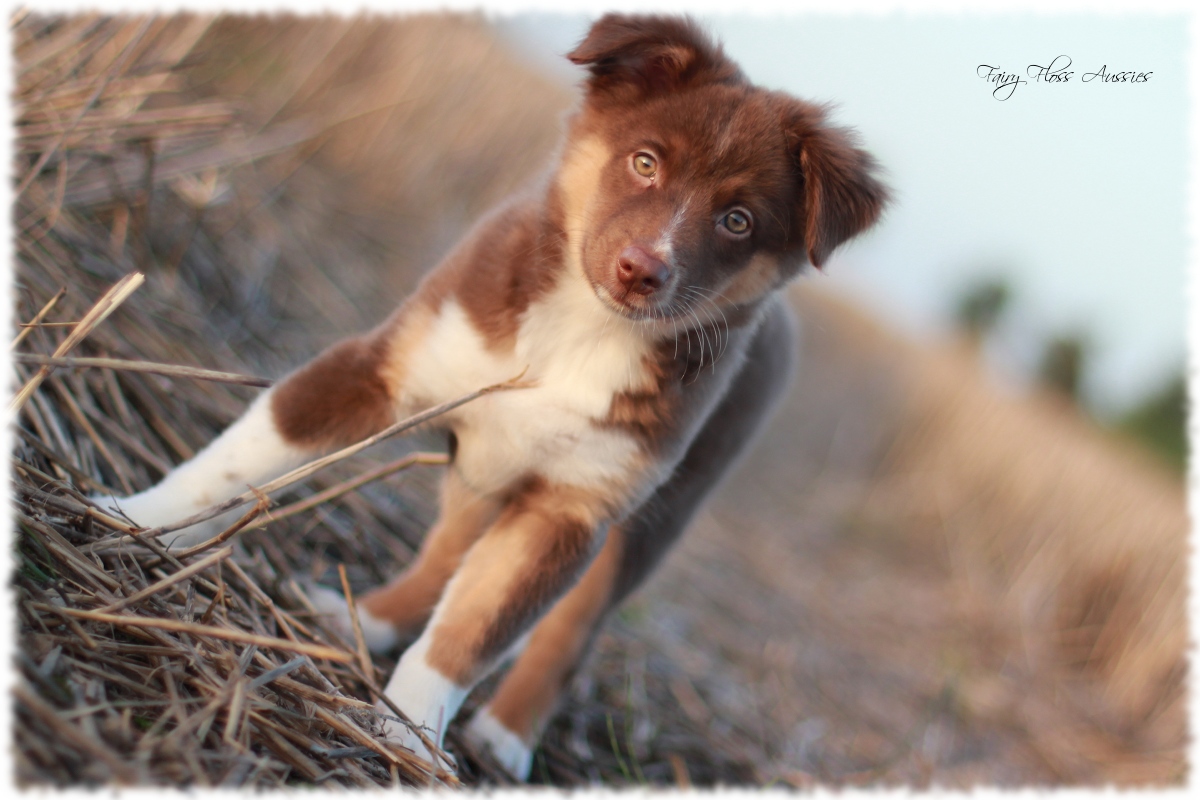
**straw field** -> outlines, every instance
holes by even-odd
[[[87,494],[145,489],[234,419],[258,390],[339,337],[376,324],[483,211],[549,164],[572,94],[521,65],[476,18],[351,19],[43,16],[20,12],[11,19],[16,66],[15,271],[13,513],[17,644],[13,749],[19,785],[275,786],[505,785],[509,779],[450,729],[446,745],[460,769],[431,771],[382,740],[373,706],[393,664],[328,631],[304,594],[310,580],[357,594],[386,580],[411,559],[432,516],[443,457],[438,440],[396,437],[334,463],[272,496],[251,496],[235,532],[191,553],[168,554],[149,536],[89,506]],[[657,577],[610,621],[536,753],[532,780],[561,786],[866,783],[1167,783],[1183,779],[1184,511],[1179,482],[1051,402],[1000,396],[961,352],[929,352],[898,341],[818,291],[792,294],[804,321],[804,361],[795,393],[756,450]]]

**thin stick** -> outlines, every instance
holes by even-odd
[[[14,350],[42,321],[58,302],[67,293],[67,287],[64,286],[57,292],[35,316],[30,322],[26,324],[10,345],[10,350]]]
[[[143,273],[133,272],[123,278],[101,297],[54,352],[53,357],[61,357],[67,353],[90,333],[92,329],[106,318],[145,281]],[[9,404],[9,411],[13,413],[17,412],[50,372],[52,367],[43,365],[17,394]]]
[[[139,591],[114,603],[97,610],[102,613],[109,613],[117,611],[154,594],[166,588],[182,581],[222,560],[232,555],[234,549],[230,546],[194,563]]]
[[[267,510],[269,500],[264,497],[244,515],[228,528],[213,538],[181,551],[175,554],[177,558],[182,559],[204,551],[220,544],[232,537],[244,529],[260,514]]]
[[[54,551],[82,577],[86,578],[93,584],[91,588],[98,598],[105,595],[112,597],[109,593],[117,591],[120,587],[120,583],[85,556],[51,526],[38,520],[26,517],[20,520],[20,525],[34,531],[44,537],[44,543],[49,550]]]
[[[270,518],[257,521],[249,525],[251,529],[261,527],[269,521],[275,521],[305,511],[358,488],[366,484],[414,465],[445,465],[449,463],[449,455],[440,453],[418,452],[381,466],[331,487],[309,497],[282,507],[271,513]]]
[[[677,788],[684,791],[691,789],[692,785],[686,764],[683,758],[678,753],[670,753],[667,757],[672,769]]]
[[[253,691],[266,684],[285,676],[296,669],[308,663],[302,655],[292,659],[284,664],[262,673],[250,681],[248,688]]]
[[[286,611],[281,610],[278,606],[235,561],[229,561],[228,565],[230,570],[255,597],[261,605],[269,611],[273,619],[289,641],[299,642],[292,628],[294,626],[289,622],[290,616]],[[346,652],[342,649],[337,652]],[[316,670],[315,664],[312,669]]]
[[[80,504],[70,497],[59,495],[53,495],[36,489],[31,486],[26,485],[16,487],[21,494],[42,504],[80,516],[89,515],[106,526],[135,536],[135,528],[123,521],[119,520],[96,508]],[[14,462],[15,467],[33,472],[39,475],[45,475],[29,465],[18,462]]]
[[[368,747],[392,762],[406,766],[413,766],[401,757],[399,753],[386,747],[353,724],[319,706],[314,705],[313,709],[317,717],[330,727],[362,745]]]
[[[341,649],[249,633],[245,631],[185,622],[178,620],[120,615],[62,607],[39,603],[30,603],[28,607],[43,611],[69,615],[115,625],[173,631],[245,643],[297,653],[346,664],[355,660],[354,655]]]
[[[79,368],[98,368],[138,372],[257,387],[270,387],[274,382],[269,379],[226,372],[179,365],[171,365],[145,361],[92,357],[75,357],[65,358],[21,353],[12,355],[13,360],[21,363],[36,364],[54,367]]]
[[[365,711],[374,710],[374,705],[370,703],[350,697],[332,694],[286,677],[277,677],[272,679],[279,688],[297,695],[306,700],[316,703],[326,703],[339,706],[339,707]],[[304,664],[311,663],[305,659]]]
[[[348,579],[344,563],[338,563],[338,570],[341,581],[354,636],[360,666],[364,674],[373,675],[374,667],[369,654],[362,631],[361,625]]]
[[[64,152],[60,161],[57,166],[56,197],[49,213],[41,215],[41,220],[44,224],[40,230],[35,231],[34,226],[38,224],[37,216],[42,212],[43,198],[39,198],[38,208],[25,219],[31,220],[27,228],[23,219],[20,224],[23,233],[28,237],[30,244],[36,243],[54,228],[62,211],[66,188],[69,165],[68,153]]]

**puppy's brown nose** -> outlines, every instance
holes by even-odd
[[[632,245],[625,248],[619,255],[617,268],[618,278],[627,290],[643,295],[649,295],[663,287],[670,276],[670,271],[665,263],[640,246]]]

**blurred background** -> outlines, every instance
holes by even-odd
[[[701,17],[754,82],[834,105],[833,119],[855,128],[883,165],[897,200],[880,225],[788,290],[800,321],[800,368],[792,394],[759,443],[659,572],[605,627],[536,756],[532,780],[560,785],[877,785],[1168,785],[1185,779],[1186,572],[1184,319],[1185,25],[1179,16],[894,17]],[[379,322],[484,210],[550,166],[581,75],[561,57],[586,31],[588,16],[426,16],[350,18],[160,18],[138,35],[139,20],[21,18],[14,28],[18,68],[18,317],[30,320],[63,281],[87,291],[138,267],[148,273],[139,334],[88,340],[99,351],[278,376],[336,339]],[[275,547],[316,578],[344,561],[357,591],[377,583],[408,560],[432,512],[436,470],[382,480],[306,522],[282,521],[245,537],[250,553]],[[244,390],[194,401],[160,382],[162,414],[184,428],[147,427],[159,461],[120,441],[97,453],[67,418],[57,442],[77,442],[76,471],[107,485],[143,485],[230,420],[249,395]],[[1028,82],[1002,102],[976,71],[981,63],[1019,73],[1066,53],[1074,64],[1066,86]],[[1154,73],[1143,85],[1081,82],[1100,67]],[[468,756],[465,776],[486,782],[489,772]]]

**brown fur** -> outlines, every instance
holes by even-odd
[[[413,564],[389,584],[374,590],[363,596],[360,603],[373,617],[391,622],[401,634],[416,634],[428,620],[447,583],[460,565],[465,553],[494,521],[501,508],[499,500],[478,495],[465,486],[452,469],[444,478],[441,499],[441,517],[427,535]]]
[[[794,332],[784,310],[778,304],[768,309],[732,388],[693,440],[688,452],[673,474],[625,523],[611,528],[601,551],[575,586],[536,624],[527,646],[500,685],[490,705],[493,716],[525,742],[533,744],[552,713],[562,689],[572,675],[605,613],[616,606],[648,575],[689,522],[702,499],[748,445],[769,408],[778,401],[789,380]]]
[[[284,438],[293,444],[319,449],[355,442],[379,431],[395,419],[390,389],[382,374],[382,368],[387,360],[387,341],[381,337],[372,336],[342,341],[330,347],[315,359],[282,382],[271,398],[273,415],[278,429]]]
[[[739,306],[748,304],[780,285],[783,281],[778,259],[769,255],[760,254],[752,258],[749,262],[722,291],[722,295],[731,303]]]
[[[599,553],[575,586],[537,623],[526,647],[500,685],[490,704],[494,717],[527,743],[531,745],[553,711],[558,695],[567,683],[592,636],[597,623],[607,609],[620,566],[623,549],[623,531],[618,527],[612,527]]]
[[[442,298],[453,296],[459,301],[492,349],[501,350],[512,346],[521,316],[531,304],[551,286],[556,264],[561,263],[561,237],[545,231],[547,225],[535,203],[514,203],[497,211],[477,229],[477,234],[470,238],[427,278],[417,297],[436,311]]]
[[[612,104],[625,104],[636,97],[663,91],[675,91],[694,84],[743,82],[744,78],[736,65],[726,59],[720,46],[710,42],[693,21],[688,18],[636,16],[609,14],[593,25],[587,38],[567,56],[573,63],[590,67],[589,87],[593,96]]]
[[[673,425],[676,418],[676,411],[681,399],[680,385],[683,377],[679,365],[672,359],[665,358],[666,353],[658,352],[655,358],[646,359],[646,367],[652,378],[654,384],[643,389],[627,391],[615,395],[603,424],[628,431],[653,450],[654,446]]]
[[[754,258],[760,258],[761,292],[742,292],[729,306],[756,305],[766,293],[794,275],[805,262],[821,267],[833,249],[877,220],[888,194],[876,177],[874,160],[856,146],[850,133],[828,126],[822,108],[752,86],[733,67],[720,69],[720,50],[688,38],[696,31],[676,20],[638,20],[644,41],[637,47],[625,39],[631,25],[619,19],[607,24],[603,19],[570,58],[592,69],[591,91],[570,132],[575,140],[603,140],[615,160],[647,146],[658,157],[663,186],[659,192],[629,191],[619,170],[608,169],[599,183],[600,196],[592,201],[592,216],[614,222],[587,243],[594,257],[584,263],[594,281],[613,286],[603,270],[622,246],[654,237],[680,205],[690,203],[721,209],[740,203],[754,218],[753,245],[712,236],[712,218],[702,213],[691,216],[677,234],[675,263],[681,285],[719,286],[723,277],[738,274]],[[692,60],[661,57],[663,48],[695,50]],[[654,74],[649,80],[636,79],[639,68]],[[616,48],[607,54],[592,39]]]
[[[431,666],[460,685],[471,686],[553,600],[573,582],[595,552],[597,515],[591,510],[594,499],[580,491],[535,481],[510,503],[484,537],[472,547],[446,591],[446,614],[434,620],[433,637],[428,659]]]
[[[810,264],[821,267],[835,247],[875,222],[887,197],[886,190],[872,177],[877,168],[875,161],[868,153],[855,147],[856,140],[851,132],[823,127],[824,113],[818,108],[801,105],[789,109],[786,129],[803,177],[804,200],[801,206],[801,218]]]

